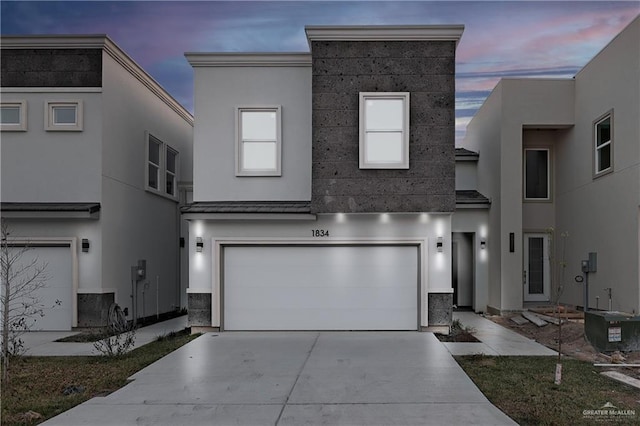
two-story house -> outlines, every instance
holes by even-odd
[[[637,314],[640,310],[640,48],[640,17],[637,17],[571,79],[502,79],[468,126],[464,146],[479,153],[477,168],[478,189],[492,200],[489,216],[491,235],[487,249],[489,260],[488,310],[495,312],[521,310],[530,304],[554,302],[559,293],[562,302],[589,308],[609,309],[609,288],[612,309]],[[589,288],[584,292],[586,280],[582,271],[582,260],[589,260],[589,253],[595,253],[595,263],[587,263]],[[575,276],[582,276],[582,282],[576,282]]]
[[[455,53],[463,26],[306,26],[310,53],[186,53],[195,74],[194,177],[193,202],[181,209],[189,224],[189,314],[191,326],[232,330],[418,330],[450,325],[453,302],[452,269],[452,222],[457,203],[484,207],[487,199],[475,200],[471,189],[466,200],[456,200],[454,131]],[[477,230],[459,228],[463,235]]]
[[[67,330],[75,327],[106,325],[110,305],[116,303],[127,311],[129,320],[171,311],[184,305],[181,294],[187,290],[181,279],[180,219],[179,204],[184,195],[182,184],[191,182],[193,116],[106,36],[4,36],[1,40],[1,181],[2,219],[9,227],[11,245],[29,245],[31,249],[22,260],[26,265],[32,258],[47,264],[47,286],[34,294],[45,308],[45,316],[36,322],[34,329]]]

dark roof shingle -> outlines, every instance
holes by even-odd
[[[479,192],[475,190],[456,190],[456,204],[491,204],[490,200]]]
[[[227,202],[196,202],[186,205],[181,208],[182,213],[293,213],[310,214],[310,202],[306,201],[265,201],[261,202],[251,201],[229,201]]]

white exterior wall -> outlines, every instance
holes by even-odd
[[[179,182],[192,182],[192,124],[172,109],[106,53],[103,53],[103,117],[105,125],[103,130],[102,171],[102,208],[100,221],[103,228],[103,264],[109,266],[103,269],[103,287],[117,288],[116,302],[122,307],[132,307],[130,269],[140,259],[147,260],[147,278],[140,285],[138,295],[138,315],[150,315],[175,309],[181,305],[179,260],[180,214],[177,202],[145,190],[145,178],[147,141],[145,131],[150,133],[179,152]],[[142,292],[146,282],[144,310],[142,303]]]
[[[317,220],[221,221],[211,221],[196,219],[190,220],[190,234],[193,240],[198,236],[204,239],[204,247],[201,253],[196,252],[195,243],[189,244],[190,266],[190,282],[189,293],[212,293],[212,327],[219,327],[221,319],[219,253],[216,249],[217,245],[232,242],[275,243],[280,242],[314,244],[349,243],[407,243],[421,245],[421,266],[420,277],[421,289],[420,314],[422,327],[428,325],[427,300],[428,292],[443,293],[451,293],[451,214],[425,214],[325,214],[317,216]],[[330,237],[311,237],[313,229],[329,230]],[[438,236],[444,237],[444,249],[442,253],[437,253],[436,244]]]
[[[639,243],[638,207],[640,202],[640,52],[637,45],[640,38],[640,17],[631,24],[602,51],[576,76],[575,127],[558,152],[558,195],[557,230],[570,232],[567,241],[567,283],[563,301],[582,304],[582,286],[574,283],[572,277],[580,272],[580,261],[587,258],[589,252],[598,252],[598,271],[590,275],[590,307],[595,308],[595,297],[600,296],[600,308],[606,307],[608,301],[604,288],[613,287],[613,309],[636,313],[640,310]],[[593,121],[613,109],[613,144],[614,173],[593,179]]]
[[[101,88],[66,88],[62,90],[47,88],[2,88],[2,101],[23,100],[27,101],[27,131],[17,132],[2,131],[0,138],[2,165],[1,172],[2,202],[101,202],[102,190],[100,183],[102,138],[102,123],[101,119],[102,97]],[[29,240],[41,238],[89,239],[92,249],[87,253],[81,253],[78,245],[78,293],[99,292],[102,287],[102,231],[98,220],[33,219],[8,219],[13,236]],[[83,106],[83,131],[45,131],[45,101],[80,100]]]
[[[23,100],[27,101],[27,132],[1,131],[1,194],[3,202],[99,202],[101,198],[100,169],[100,158],[102,139],[101,111],[102,103],[100,89],[81,89],[69,88],[62,91],[54,89],[20,88],[2,88],[2,101]],[[83,131],[45,131],[45,102],[56,100],[81,100],[83,105]]]
[[[58,239],[62,240],[77,239],[76,254],[78,262],[77,267],[78,284],[77,293],[96,293],[110,290],[101,288],[102,257],[102,232],[98,221],[85,219],[6,219],[9,226],[9,230],[13,236],[22,240],[31,241],[42,239]],[[84,237],[89,240],[90,248],[88,252],[81,252],[81,241]]]
[[[288,201],[311,200],[311,67],[308,66],[246,67],[194,67],[195,79],[195,109],[196,125],[194,131],[194,201]],[[281,106],[282,130],[282,177],[235,177],[236,110],[237,106]]]
[[[477,190],[477,163],[475,160],[471,161],[467,160],[456,160],[455,167],[455,190]]]

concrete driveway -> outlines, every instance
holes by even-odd
[[[421,425],[512,425],[516,424],[489,402],[458,365],[443,345],[430,333],[406,332],[267,332],[261,333],[228,332],[204,335],[132,376],[133,382],[107,397],[95,398],[44,423],[48,425],[349,425]]]

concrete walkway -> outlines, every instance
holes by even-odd
[[[454,312],[453,316],[454,320],[459,320],[463,327],[469,327],[476,331],[472,332],[476,338],[481,341],[480,343],[470,342],[461,342],[443,343],[452,355],[471,355],[480,354],[498,356],[557,356],[557,352],[542,345],[494,322],[472,312]]]
[[[46,332],[39,331],[35,332],[27,332],[21,336],[26,350],[25,355],[34,356],[95,356],[102,354],[97,351],[92,343],[56,342],[56,340],[79,333],[77,332]],[[155,340],[159,337],[170,333],[171,332],[183,330],[187,327],[187,315],[136,329],[134,346],[130,349],[138,348]]]
[[[489,402],[433,334],[412,332],[228,332],[205,334],[132,376],[133,382],[105,397],[94,398],[44,423],[48,426],[101,425],[334,425],[366,426],[421,425],[516,425],[513,421]]]

